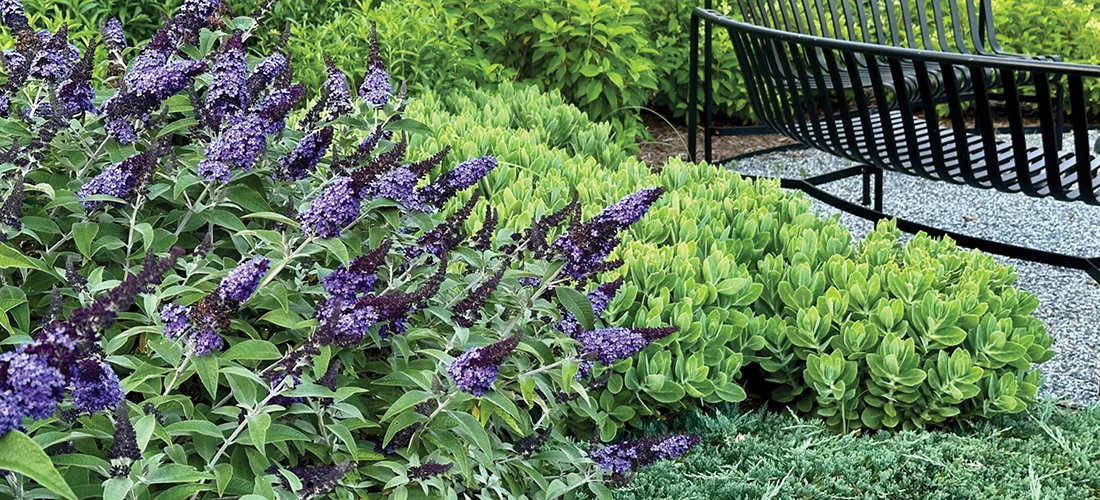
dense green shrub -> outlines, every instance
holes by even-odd
[[[820,422],[758,412],[738,416],[735,408],[688,415],[674,427],[702,436],[702,443],[681,462],[659,464],[637,475],[631,483],[614,491],[619,500],[674,499],[819,498],[1023,499],[1028,498],[1092,499],[1100,495],[1100,407],[1068,411],[1047,401],[1026,413],[958,426],[948,431],[904,431],[896,434],[880,432],[861,437],[855,435],[833,436]]]
[[[603,439],[611,439],[624,424],[639,425],[649,416],[691,407],[698,402],[740,401],[746,396],[736,380],[746,366],[780,385],[775,398],[830,418],[836,428],[921,426],[953,417],[985,416],[1022,410],[1034,398],[1040,376],[1030,365],[1049,359],[1052,339],[1040,321],[1030,315],[1037,304],[1033,296],[1013,289],[1014,271],[980,252],[957,252],[953,243],[919,236],[902,245],[895,227],[885,223],[862,243],[853,246],[850,233],[833,219],[816,218],[807,199],[782,192],[775,182],[748,182],[728,171],[672,160],[657,174],[607,140],[609,127],[587,123],[576,109],[562,106],[560,96],[502,84],[499,90],[429,97],[411,106],[425,116],[437,135],[412,142],[413,150],[430,151],[447,142],[460,151],[490,151],[517,168],[492,172],[485,181],[503,221],[516,228],[567,203],[574,188],[583,202],[599,205],[645,185],[661,185],[668,191],[646,220],[631,229],[619,253],[626,263],[618,272],[627,281],[602,318],[610,324],[675,324],[681,329],[632,360],[617,364],[598,406],[581,410],[596,413]],[[832,355],[850,378],[838,395],[824,355]],[[883,371],[881,360],[901,357],[910,372]]]
[[[116,89],[93,85],[94,44],[70,45],[65,30],[34,32],[17,2],[4,3],[0,22],[21,41],[18,52],[6,52],[0,94],[0,302],[0,496],[19,498],[313,498],[330,495],[339,498],[610,498],[601,471],[617,472],[573,430],[592,416],[568,401],[590,401],[606,382],[589,376],[593,360],[612,364],[676,329],[594,328],[594,305],[573,287],[599,275],[622,230],[641,219],[663,190],[641,189],[598,213],[574,203],[515,232],[487,218],[463,229],[472,212],[485,213],[486,172],[516,168],[463,144],[458,152],[443,147],[421,157],[408,155],[409,139],[423,145],[430,130],[414,118],[432,109],[406,109],[408,97],[392,86],[377,55],[366,61],[367,83],[354,98],[343,73],[333,64],[323,87],[309,93],[293,80],[282,53],[248,54],[245,47],[254,19],[217,17],[218,1],[188,0],[146,45],[123,50],[122,26],[108,23],[102,38],[110,59],[131,62]],[[567,114],[587,137],[609,142],[609,127],[580,123],[571,108]],[[675,442],[649,459],[676,457],[694,442],[674,435]],[[570,338],[567,323],[586,330]],[[529,123],[551,125],[552,115]]]

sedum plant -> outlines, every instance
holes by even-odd
[[[742,401],[749,391],[814,415],[819,407],[837,409],[829,417],[834,429],[918,427],[1021,411],[1033,403],[1041,377],[1036,365],[1050,359],[1053,339],[1035,315],[1036,297],[1014,288],[1014,270],[978,252],[960,252],[953,242],[918,235],[903,243],[895,227],[885,222],[858,245],[836,219],[816,216],[808,199],[781,191],[777,183],[748,181],[727,170],[672,160],[656,173],[605,139],[610,127],[586,120],[577,109],[562,105],[561,97],[532,89],[503,86],[498,90],[431,96],[411,105],[424,111],[436,135],[414,139],[412,148],[431,152],[446,141],[460,151],[493,150],[502,161],[526,164],[526,169],[494,170],[484,180],[500,219],[512,227],[523,227],[538,213],[552,211],[568,202],[574,187],[585,205],[600,206],[642,187],[660,185],[667,190],[645,219],[628,229],[616,254],[626,263],[612,274],[624,279],[619,291],[599,319],[608,326],[679,326],[679,330],[627,360],[618,362],[595,406],[583,410],[593,415],[605,440],[658,415],[662,418],[701,404]],[[856,370],[855,387],[837,385],[852,364]],[[905,361],[905,370],[894,369],[895,361]],[[807,371],[811,354],[817,368]]]
[[[263,14],[236,16],[219,0],[187,0],[144,45],[127,38],[121,23],[107,20],[97,41],[70,41],[66,28],[34,31],[17,0],[0,0],[0,20],[19,45],[3,54],[5,80],[0,85],[0,172],[6,180],[0,217],[5,243],[0,244],[0,468],[7,470],[0,494],[16,497],[191,498],[539,498],[610,497],[602,480],[624,481],[638,468],[683,454],[699,440],[691,436],[670,435],[605,445],[589,444],[598,394],[614,380],[612,367],[676,333],[676,326],[596,323],[623,286],[606,275],[623,265],[616,257],[625,230],[639,223],[666,190],[643,186],[594,211],[577,194],[553,211],[535,213],[520,229],[485,200],[487,175],[518,166],[493,156],[441,147],[421,156],[410,155],[410,144],[432,131],[412,116],[404,87],[392,83],[372,28],[369,54],[355,83],[330,59],[321,89],[298,84],[282,42],[264,56],[246,50]],[[106,82],[93,81],[97,52],[105,52]]]

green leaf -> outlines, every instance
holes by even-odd
[[[344,425],[338,422],[333,423],[328,425],[328,429],[342,441],[348,449],[350,454],[354,457],[359,457],[359,455],[357,443],[354,437]]]
[[[594,326],[595,315],[591,303],[586,295],[574,289],[564,286],[560,286],[555,288],[555,293],[558,300],[565,309],[576,317],[584,330],[592,330]]]
[[[407,132],[411,134],[432,135],[433,133],[432,129],[426,125],[418,121],[411,119],[405,118],[399,120],[393,121],[385,125],[385,130],[400,131]]]
[[[271,212],[255,212],[248,214],[242,215],[240,219],[246,219],[255,218],[273,220],[284,224],[296,229],[300,229],[299,223],[283,215]]]
[[[385,421],[402,412],[432,398],[433,394],[426,391],[413,390],[405,393],[387,409],[381,420]]]
[[[0,269],[13,268],[47,270],[46,266],[39,260],[30,258],[25,256],[20,252],[6,245],[0,245]]]
[[[193,356],[192,362],[201,381],[211,398],[216,399],[217,390],[219,378],[218,370],[219,364],[217,357],[209,354],[204,356]]]
[[[227,350],[223,355],[223,359],[232,360],[271,360],[278,359],[283,355],[273,343],[263,340],[258,340],[254,339],[244,341],[234,345]]]
[[[31,479],[53,492],[67,499],[74,500],[78,498],[54,466],[50,459],[38,444],[25,434],[19,431],[12,430],[0,438],[0,469],[6,470],[22,474]]]
[[[103,482],[103,500],[123,500],[129,492],[134,483],[127,477],[113,477]]]
[[[266,456],[265,446],[266,442],[266,433],[271,424],[271,418],[269,414],[265,413],[259,413],[248,416],[248,421],[247,428],[254,447]]]
[[[219,463],[214,468],[215,481],[217,490],[219,496],[223,495],[233,476],[233,466],[227,463]]]
[[[193,467],[179,464],[167,464],[152,472],[146,476],[144,482],[150,484],[183,483],[190,483],[210,479],[212,475],[197,470]]]
[[[446,412],[459,423],[459,427],[466,438],[473,441],[486,455],[491,462],[494,456],[493,451],[492,442],[487,432],[477,419],[468,413],[457,411]]]
[[[73,238],[78,250],[85,258],[91,258],[91,245],[99,229],[98,223],[73,223],[72,228]]]

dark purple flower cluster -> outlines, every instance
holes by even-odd
[[[492,156],[483,156],[483,157],[467,160],[459,164],[442,177],[420,191],[419,195],[423,203],[440,208],[459,191],[474,185],[490,171],[494,169],[498,163],[496,158]]]
[[[21,175],[13,182],[11,191],[0,208],[0,222],[17,231],[22,228],[21,220],[23,213],[22,207],[24,190],[24,179]]]
[[[407,136],[403,133],[401,139],[389,149],[371,159],[363,168],[356,169],[350,173],[352,187],[357,193],[361,193],[361,198],[366,195],[372,183],[385,173],[399,164],[403,160],[408,148]],[[370,146],[373,150],[374,144],[369,144],[385,137],[385,131],[377,138],[369,137],[360,145],[360,149]],[[361,158],[355,158],[352,166],[357,165]],[[359,150],[353,156],[359,156]]]
[[[466,220],[471,214],[480,197],[480,193],[476,192],[465,205],[448,217],[442,223],[417,239],[418,248],[407,248],[405,252],[415,256],[424,251],[437,256],[442,256],[458,246],[467,236],[463,230],[463,226]]]
[[[250,100],[256,100],[264,89],[265,89],[278,77],[288,70],[289,66],[289,62],[286,56],[280,52],[274,52],[258,63],[249,76],[246,82],[246,86]]]
[[[356,463],[347,460],[339,464],[312,466],[297,466],[288,469],[301,481],[301,489],[295,493],[301,498],[319,498],[332,491],[339,483],[346,473],[356,468]],[[291,490],[290,485],[284,478],[283,485],[284,489]]]
[[[76,64],[66,80],[59,85],[57,91],[57,98],[66,114],[74,117],[84,112],[96,113],[96,109],[93,102],[95,91],[91,84],[91,73],[94,60],[96,45],[92,44],[86,50],[84,54]]]
[[[652,342],[677,331],[677,327],[651,328],[633,328],[613,327],[582,332],[576,337],[585,352],[595,354],[598,360],[606,365],[629,357],[639,352]]]
[[[29,29],[29,23],[23,6],[20,0],[0,0],[0,20],[14,32],[17,32]]]
[[[259,156],[267,150],[266,136],[277,133],[284,128],[286,115],[304,95],[304,87],[297,85],[290,88],[273,92],[262,102],[212,142],[205,150],[207,158],[200,162],[198,168],[200,175],[209,180],[227,183],[231,176],[231,165],[246,170],[250,170]]]
[[[173,302],[162,307],[159,314],[164,324],[164,336],[172,340],[179,338],[190,329],[190,308]]]
[[[160,316],[164,324],[164,336],[172,340],[184,338],[196,356],[202,356],[221,349],[224,341],[218,332],[228,327],[231,317],[238,309],[241,303],[249,299],[259,286],[262,279],[268,270],[269,262],[266,258],[257,257],[241,263],[225,276],[217,288],[193,306],[184,306],[174,303],[167,304],[161,308]]]
[[[71,383],[74,404],[80,411],[95,411],[119,404],[124,398],[117,374],[106,364],[95,357],[99,331],[112,323],[116,313],[130,306],[137,294],[160,282],[182,253],[181,249],[174,247],[168,258],[149,263],[136,275],[130,275],[104,296],[97,299],[90,305],[76,310],[68,322],[55,321],[38,332],[33,340],[20,346],[14,351],[0,354],[0,435],[19,428],[23,418],[43,419],[54,412],[63,395],[66,384]]]
[[[304,233],[308,235],[315,235],[322,238],[338,237],[344,228],[354,222],[360,213],[362,198],[351,186],[351,179],[346,177],[340,177],[326,187],[311,203],[308,209],[298,214],[298,220]]]
[[[119,53],[127,47],[127,43],[122,24],[117,18],[110,18],[105,23],[101,32],[102,39],[108,50],[113,53]]]
[[[145,151],[132,156],[120,163],[108,167],[83,185],[77,192],[78,197],[87,209],[94,210],[101,205],[102,201],[83,201],[89,197],[95,195],[108,195],[127,200],[147,185],[156,168],[159,157],[157,147],[151,147]]]
[[[519,440],[513,446],[513,451],[522,455],[530,455],[537,452],[545,443],[551,435],[551,429],[540,430]]]
[[[223,4],[223,0],[185,0],[171,21],[171,26],[182,36],[193,38],[201,28],[206,27],[209,23],[210,19]]]
[[[576,280],[583,282],[599,272],[606,270],[606,259],[620,241],[618,233],[641,218],[665,190],[660,187],[639,190],[606,208],[590,220],[583,223],[574,221],[567,232],[553,242],[553,248],[567,260],[563,270]]]
[[[595,318],[599,318],[614,298],[623,283],[623,278],[621,277],[611,282],[600,284],[595,290],[586,295],[592,306]],[[561,330],[573,338],[576,338],[583,330],[578,320],[573,314],[566,312],[562,319],[561,326]]]
[[[392,244],[392,240],[387,239],[381,243],[379,247],[366,254],[353,259],[348,265],[338,267],[322,279],[322,283],[326,291],[333,296],[346,301],[351,301],[359,296],[370,293],[377,279],[376,271],[384,262],[386,256]]]
[[[223,46],[211,71],[211,79],[205,99],[207,112],[213,117],[216,123],[220,123],[224,119],[228,119],[232,123],[237,122],[249,105],[246,83],[248,64],[242,42],[242,31],[234,30],[233,34]]]
[[[283,180],[293,181],[305,178],[314,170],[321,159],[325,154],[333,138],[333,128],[329,126],[309,134],[302,139],[293,151],[280,159],[276,168],[276,177]]]
[[[407,474],[410,481],[416,481],[428,479],[432,477],[444,474],[452,468],[454,464],[443,464],[433,461],[428,461],[423,464],[409,468]]]
[[[514,335],[487,346],[471,348],[456,358],[448,364],[447,369],[453,381],[459,389],[477,396],[482,396],[486,391],[491,389],[491,384],[496,380],[500,365],[506,358],[518,345],[522,337],[522,331]]]
[[[605,447],[592,453],[592,457],[598,464],[602,470],[620,478],[660,460],[672,459],[680,457],[692,447],[699,442],[699,437],[680,434],[667,435],[643,438],[611,445]]]
[[[327,120],[333,120],[349,112],[353,109],[351,91],[346,75],[340,70],[330,58],[326,54],[325,59],[327,70],[327,78],[323,85],[326,107],[328,113]]]
[[[58,83],[68,76],[79,56],[79,50],[73,45],[69,43],[67,35],[67,25],[63,24],[57,32],[52,34],[46,30],[40,30],[37,34],[40,44],[40,48],[31,55],[30,64],[30,76],[52,83]]]
[[[97,299],[87,307],[74,311],[67,325],[83,348],[89,349],[98,344],[99,331],[113,323],[118,311],[122,311],[132,305],[137,295],[145,292],[162,281],[164,276],[184,252],[181,247],[173,247],[166,258],[147,262],[139,273],[127,276],[122,282],[105,295]]]
[[[45,418],[53,414],[64,391],[65,379],[60,371],[49,363],[47,358],[20,350],[0,354],[0,437],[11,430],[20,428],[22,419],[26,417],[37,419]]]
[[[104,103],[103,112],[107,119],[106,127],[109,133],[121,143],[128,144],[136,141],[136,134],[130,121],[136,118],[144,123],[148,118],[149,113],[157,109],[166,98],[177,93],[191,85],[195,77],[206,70],[206,61],[197,60],[167,61],[175,47],[166,34],[158,32],[135,61],[131,69],[124,78],[128,88],[124,90],[120,88],[113,96]]]
[[[224,298],[239,303],[247,301],[256,290],[269,268],[270,260],[260,257],[255,257],[238,265],[224,278],[217,289],[218,293]]]
[[[117,375],[111,367],[100,359],[86,358],[77,362],[75,372],[71,382],[71,393],[74,406],[82,412],[92,413],[114,407],[123,401],[124,397],[123,390]]]
[[[479,251],[486,251],[491,249],[496,229],[499,219],[499,214],[491,205],[487,205],[482,225],[474,237],[472,248]]]
[[[469,328],[482,318],[481,310],[487,300],[498,287],[505,272],[509,267],[510,261],[506,259],[492,276],[472,291],[455,305],[452,311],[454,321],[461,326]]]
[[[129,417],[128,409],[125,404],[119,404],[116,411],[112,444],[106,455],[111,464],[111,477],[123,477],[129,475],[130,467],[133,462],[142,458],[137,442],[136,435]],[[146,407],[153,407],[148,403]]]
[[[406,166],[401,166],[386,173],[372,183],[367,191],[368,195],[375,199],[383,198],[396,201],[409,210],[424,211],[425,207],[421,204],[420,199],[415,192],[420,176]]]
[[[379,318],[377,311],[373,308],[368,306],[360,306],[354,301],[343,301],[338,298],[329,298],[318,304],[316,313],[318,318],[322,320],[326,319],[331,322],[328,326],[331,330],[326,336],[324,343],[345,347],[350,347],[356,345],[364,340],[368,334],[371,327],[376,324]]]
[[[361,299],[354,305],[358,309],[370,308],[376,316],[376,322],[383,323],[378,333],[383,339],[390,335],[405,333],[408,317],[418,309],[424,306],[427,300],[436,294],[445,278],[448,260],[445,256],[440,258],[436,272],[417,289],[409,293],[398,293],[382,296],[368,296]]]
[[[383,61],[379,53],[379,47],[377,37],[377,25],[372,21],[370,31],[370,51],[367,70],[364,80],[359,89],[359,95],[373,106],[381,107],[387,103],[392,95],[392,88],[389,75],[385,69]]]

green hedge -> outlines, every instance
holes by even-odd
[[[474,151],[492,152],[508,167],[496,170],[483,181],[503,221],[516,230],[567,202],[574,187],[585,206],[615,200],[640,186],[663,185],[668,191],[646,219],[631,230],[618,255],[627,263],[618,272],[627,282],[602,319],[606,324],[627,326],[678,325],[681,330],[629,361],[616,364],[607,388],[587,410],[595,414],[603,439],[610,439],[626,425],[641,425],[648,416],[669,414],[705,402],[737,402],[746,396],[738,380],[742,374],[761,375],[780,385],[775,398],[829,419],[833,427],[917,427],[957,417],[984,416],[1021,411],[1033,400],[1041,379],[1030,365],[1049,359],[1052,340],[1042,323],[1031,315],[1038,301],[1012,287],[1015,272],[982,253],[957,251],[953,243],[919,236],[902,245],[899,231],[885,223],[858,245],[836,219],[816,217],[807,198],[783,192],[775,182],[749,182],[726,170],[672,160],[657,174],[614,143],[612,126],[590,122],[558,94],[504,84],[496,91],[474,91],[431,96],[414,104],[409,111],[425,118],[436,134],[413,142],[412,150],[431,151],[452,143],[460,157]],[[475,216],[469,229],[479,227]]]
[[[778,414],[753,413],[739,416],[734,408],[696,413],[683,419],[682,430],[703,436],[701,443],[682,461],[658,463],[637,475],[632,482],[614,492],[619,500],[667,499],[828,498],[1018,499],[1031,498],[1090,499],[1100,495],[1100,407],[1073,411],[1056,407],[1048,401],[1028,413],[958,427],[948,432],[932,431],[878,432],[868,436],[833,435],[820,423]]]

